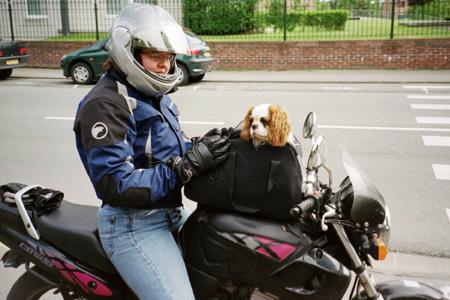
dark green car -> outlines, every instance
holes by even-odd
[[[63,56],[60,62],[60,66],[63,70],[64,76],[71,77],[74,82],[78,84],[88,84],[100,78],[103,73],[102,65],[107,59],[109,55],[105,48],[106,40],[102,40],[91,46],[80,49]],[[209,71],[213,60],[211,56],[210,49],[204,41],[193,33],[185,29],[185,33],[190,47],[191,55],[177,55],[176,60],[180,73],[178,85],[183,85],[189,82],[199,82],[204,78],[205,73]]]

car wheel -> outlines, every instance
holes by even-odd
[[[71,77],[74,82],[78,84],[88,84],[92,82],[93,78],[93,72],[90,66],[86,63],[82,62],[77,62],[79,63],[74,64],[71,69]]]
[[[184,65],[178,64],[179,73],[178,76],[177,84],[178,86],[182,86],[186,84],[188,82],[189,78],[189,74],[187,69]]]
[[[12,73],[12,69],[2,69],[4,70],[0,70],[0,80],[4,80],[10,77]]]
[[[190,81],[191,82],[196,83],[202,81],[205,75],[206,74],[202,74],[200,75],[194,76],[189,79]]]

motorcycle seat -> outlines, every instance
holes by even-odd
[[[35,223],[42,239],[46,241],[68,255],[77,259],[81,263],[94,268],[100,271],[111,274],[116,274],[117,272],[104,251],[98,238],[97,225],[97,207],[85,205],[79,205],[63,200],[59,208],[51,213],[40,216],[35,219]]]

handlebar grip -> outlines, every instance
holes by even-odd
[[[301,215],[310,211],[315,207],[316,203],[316,199],[312,198],[308,198],[292,208],[291,207],[290,214],[291,216],[295,217]]]

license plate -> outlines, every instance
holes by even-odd
[[[7,60],[6,63],[8,65],[12,65],[19,64],[19,59],[10,59],[12,60]]]
[[[210,57],[211,56],[210,52],[204,52],[204,56],[206,57]]]

